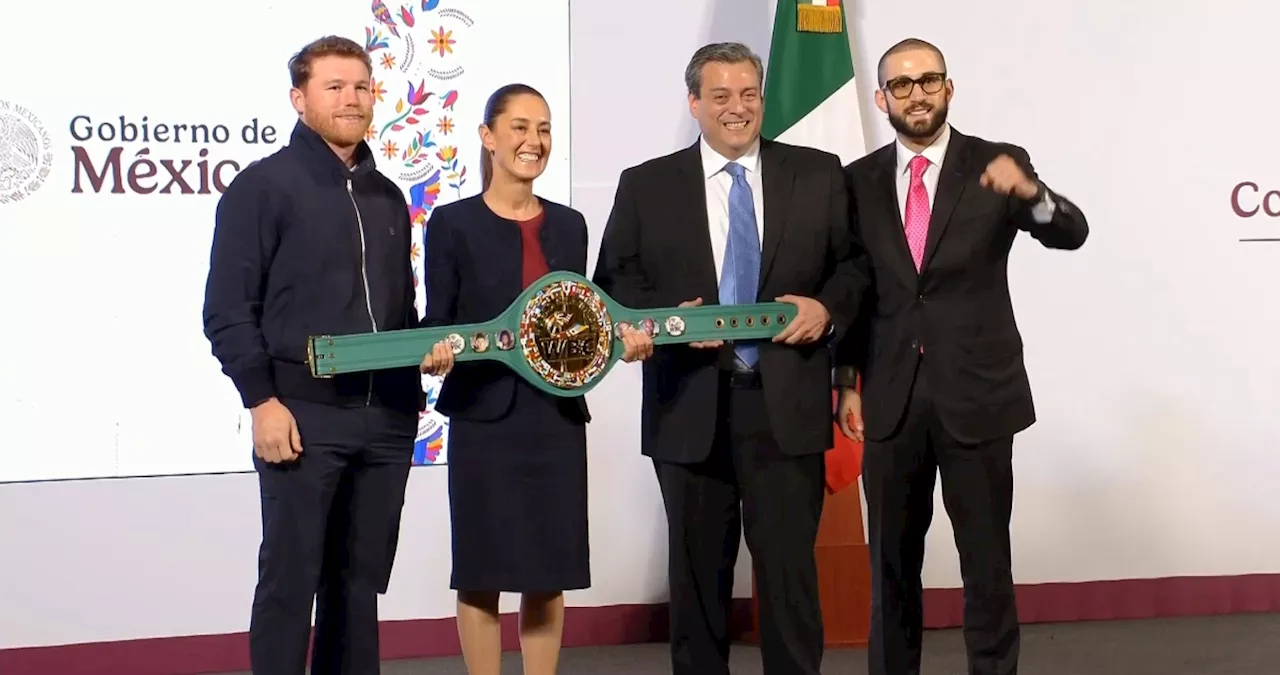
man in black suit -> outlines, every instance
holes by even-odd
[[[918,675],[922,624],[921,572],[926,534],[932,517],[935,474],[942,472],[944,502],[954,528],[964,581],[966,646],[973,675],[1011,675],[1016,672],[1019,640],[1010,555],[1013,435],[1034,423],[1034,408],[1008,288],[1006,260],[1016,235],[1023,230],[1048,248],[1074,250],[1084,244],[1089,228],[1079,208],[1040,182],[1023,148],[964,135],[945,122],[953,89],[942,54],[932,45],[913,38],[891,48],[880,60],[876,101],[897,132],[897,140],[846,166],[854,228],[866,251],[872,283],[856,328],[837,344],[835,382],[841,391],[837,417],[845,434],[864,443],[863,477],[867,498],[873,593],[869,656],[872,675]],[[861,374],[862,398],[854,388]]]
[[[603,238],[594,281],[619,302],[636,308],[785,301],[798,306],[798,316],[775,340],[736,344],[708,343],[657,347],[643,367],[642,452],[653,459],[668,518],[672,664],[675,675],[727,675],[728,617],[736,558],[743,528],[757,576],[764,671],[767,675],[818,675],[822,655],[823,631],[813,550],[824,497],[824,452],[833,444],[829,340],[842,335],[857,313],[858,290],[867,282],[853,255],[842,166],[833,154],[760,139],[762,63],[741,43],[711,44],[695,52],[685,74],[691,113],[699,122],[702,138],[689,147],[623,171]]]

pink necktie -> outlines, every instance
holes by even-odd
[[[905,211],[905,234],[917,271],[921,268],[930,218],[929,196],[921,178],[929,165],[929,159],[917,154],[910,162],[911,177]]]

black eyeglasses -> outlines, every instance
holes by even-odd
[[[914,87],[918,84],[924,93],[930,95],[935,94],[942,90],[946,80],[946,73],[927,73],[918,78],[914,79],[905,76],[893,79],[886,83],[883,88],[897,99],[905,99],[910,96]]]

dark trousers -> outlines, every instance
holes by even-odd
[[[863,477],[867,500],[872,584],[872,619],[869,640],[869,674],[874,675],[919,675],[923,621],[921,574],[925,550],[925,539],[933,514],[935,475],[941,473],[943,501],[953,528],[960,560],[964,591],[964,636],[971,675],[1014,675],[1017,671],[1019,632],[1012,579],[1009,528],[1013,497],[1012,440],[1011,436],[968,446],[953,439],[937,420],[928,381],[919,368],[900,430],[886,440],[865,443]]]
[[[259,577],[253,601],[250,629],[250,656],[253,675],[303,675],[306,669],[313,603],[317,613],[311,657],[313,675],[374,675],[379,672],[377,595],[386,591],[398,537],[400,516],[417,427],[417,416],[380,407],[342,408],[286,399],[286,405],[297,420],[303,447],[302,455],[290,463],[268,464],[254,457],[260,483],[263,535],[259,556]]]
[[[763,671],[765,675],[819,675],[823,649],[823,631],[814,548],[824,497],[824,467],[822,454],[795,458],[781,453],[769,424],[763,393],[757,381],[732,386],[724,376],[714,446],[707,460],[696,464],[655,463],[669,526],[670,628],[673,675],[727,675],[730,644],[728,625],[736,561],[743,529],[757,577]]]

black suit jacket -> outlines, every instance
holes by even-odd
[[[718,304],[718,286],[710,240],[705,184],[698,142],[685,149],[625,170],[620,176],[615,202],[604,233],[593,280],[619,303],[636,308],[672,307],[700,296],[706,305]],[[759,300],[768,302],[786,293],[817,298],[831,314],[836,337],[842,334],[857,313],[857,291],[866,281],[852,256],[846,191],[838,157],[813,149],[762,140],[760,149],[764,215]],[[643,366],[642,451],[645,455],[673,462],[695,462],[707,457],[713,444],[719,393],[718,350],[671,345],[657,347]],[[800,346],[776,345],[765,340],[760,347],[759,364],[772,430],[783,452],[796,455],[824,452],[832,446],[830,349],[826,342]]]
[[[518,224],[495,215],[479,195],[435,208],[425,228],[426,310],[422,325],[435,326],[486,322],[503,313],[523,290],[522,275],[523,246]],[[499,419],[509,413],[517,386],[530,386],[504,364],[481,360],[457,363],[444,382],[435,408],[450,418],[484,421]],[[586,276],[588,231],[583,216],[575,209],[542,199],[545,216],[539,238],[550,271],[565,270]],[[561,399],[559,405],[563,413],[585,422],[590,418],[585,400],[580,396]]]
[[[896,146],[892,143],[846,166],[852,222],[866,253],[872,280],[857,327],[837,345],[836,383],[849,385],[853,371],[861,371],[865,430],[868,440],[881,440],[895,432],[905,411],[920,353],[940,419],[950,434],[961,442],[977,442],[1014,434],[1034,424],[1035,413],[1023,356],[1023,346],[1012,309],[1007,276],[1008,254],[1018,233],[1023,230],[1051,249],[1077,249],[1086,241],[1089,226],[1082,212],[1070,201],[1044,188],[1057,205],[1051,222],[1040,224],[1032,218],[1031,203],[1013,195],[1003,196],[979,184],[987,165],[1001,154],[1010,155],[1032,179],[1038,181],[1026,150],[965,135],[953,128],[936,189],[921,273],[917,273],[906,242],[896,186]]]

